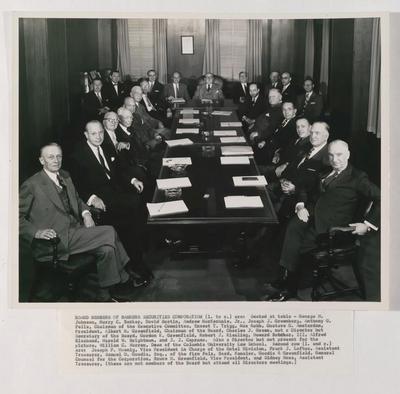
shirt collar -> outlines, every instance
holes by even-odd
[[[128,131],[127,127],[121,124],[119,125],[124,132],[128,135],[132,134]]]
[[[57,175],[59,175],[58,171],[57,173],[55,173],[51,172],[44,168],[43,169],[44,171],[49,177],[56,185],[60,186],[57,178]]]
[[[325,143],[318,147],[312,147],[312,151],[310,155],[310,158],[314,156],[315,155],[327,145],[327,142],[325,142]]]

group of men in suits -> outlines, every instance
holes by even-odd
[[[155,70],[148,70],[147,79],[140,80],[140,85],[127,90],[119,80],[119,72],[114,70],[105,84],[99,79],[93,80],[93,91],[84,96],[83,107],[87,116],[84,133],[85,138],[77,144],[70,158],[70,175],[62,169],[62,149],[56,144],[45,145],[40,152],[40,161],[44,169],[21,185],[20,202],[20,233],[31,243],[36,259],[48,259],[51,247],[42,240],[60,237],[59,258],[67,260],[70,255],[87,252],[96,256],[100,286],[97,301],[123,300],[134,288],[147,284],[154,277],[143,261],[143,247],[146,243],[145,226],[146,219],[145,202],[150,200],[160,168],[166,140],[170,137],[168,105],[178,99],[189,100],[187,86],[181,83],[181,74],[174,71],[171,82],[165,86],[158,81]],[[310,78],[304,78],[304,93],[298,95],[289,72],[280,73],[273,71],[263,95],[257,83],[249,83],[247,72],[241,72],[233,95],[247,137],[255,150],[255,160],[269,181],[268,189],[281,223],[282,249],[280,261],[283,276],[269,286],[265,300],[283,301],[296,297],[300,254],[315,246],[316,236],[335,225],[353,225],[355,234],[362,235],[379,229],[378,207],[367,221],[353,223],[356,206],[361,198],[371,199],[379,207],[380,196],[379,189],[369,181],[366,175],[352,167],[349,161],[350,152],[346,142],[337,140],[329,143],[329,125],[320,120],[323,108],[322,98],[314,90],[314,81]],[[211,73],[207,73],[203,82],[198,85],[194,98],[202,103],[223,103],[224,97],[221,85]],[[379,294],[376,290],[378,277],[368,282],[372,294]],[[90,210],[95,210],[98,223],[96,227]]]

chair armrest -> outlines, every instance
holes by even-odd
[[[341,232],[350,232],[354,231],[354,228],[350,226],[346,226],[340,227],[342,226],[336,226],[338,227],[334,227],[330,228],[329,233],[329,234],[334,236],[336,233]]]

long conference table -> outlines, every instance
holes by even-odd
[[[183,226],[198,227],[208,226],[222,228],[224,232],[233,227],[239,230],[244,237],[249,226],[264,226],[277,224],[278,220],[265,186],[234,186],[233,177],[239,177],[239,181],[244,180],[243,184],[249,181],[254,182],[260,175],[234,108],[194,107],[175,109],[172,127],[172,136],[166,149],[152,202],[148,206],[149,212],[148,225],[155,226],[179,227]],[[237,151],[243,149],[247,151],[245,155]],[[258,207],[246,207],[249,203]],[[238,164],[221,164],[226,162]]]

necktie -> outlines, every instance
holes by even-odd
[[[150,87],[149,91],[151,92],[153,87],[153,82],[150,82]]]
[[[104,159],[100,151],[100,147],[97,147],[97,151],[99,160],[106,174],[109,178],[111,177],[111,173],[109,169],[107,167]]]
[[[66,186],[64,180],[59,176],[61,175],[57,174],[57,179],[61,188],[64,189],[66,189]]]
[[[64,202],[66,206],[67,211],[70,213],[71,213],[71,205],[66,185],[62,177],[57,173],[57,179],[62,190],[63,194],[64,197],[61,197],[61,198]]]
[[[209,85],[207,85],[207,92],[209,92],[211,88],[211,86]]]
[[[322,181],[324,186],[324,187],[328,187],[332,182],[332,181],[336,179],[339,174],[339,172],[338,171],[334,171],[333,173],[329,175]]]
[[[299,163],[297,167],[298,169],[305,161],[310,159],[312,154],[314,150],[314,148],[311,148],[310,150],[303,158]]]
[[[102,100],[102,99],[99,92],[96,92],[96,95],[99,101],[101,106],[103,105]]]
[[[114,85],[114,89],[115,89],[117,96],[118,94],[118,83],[115,83]]]

